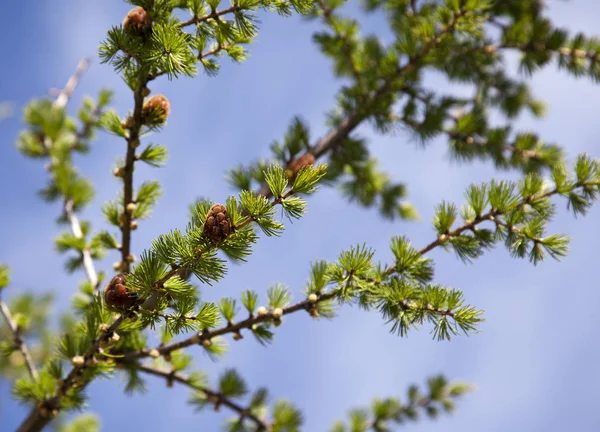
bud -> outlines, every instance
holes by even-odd
[[[279,327],[281,325],[282,321],[281,319],[277,318],[276,317],[273,321],[273,325],[276,327]]]
[[[242,334],[238,331],[237,331],[233,333],[233,338],[235,341],[239,341],[239,340],[243,339],[243,338]]]
[[[206,238],[217,244],[226,239],[233,231],[230,217],[224,205],[220,204],[214,204],[210,209],[203,227],[203,232]]]
[[[137,205],[135,203],[131,202],[132,203],[128,203],[126,207],[126,211],[131,214],[132,213],[137,209]]]
[[[137,139],[135,139],[130,142],[130,146],[133,148],[135,148],[139,147],[140,143],[140,140],[136,138]]]
[[[138,222],[136,221],[131,221],[130,225],[130,229],[132,230],[136,230],[138,227]]]
[[[210,339],[205,339],[202,341],[202,345],[206,348],[207,348],[213,345],[212,344],[212,343]]]
[[[126,285],[126,278],[124,274],[119,274],[112,279],[107,285],[104,292],[104,298],[105,302],[108,307],[122,311],[129,309],[136,305],[138,299],[136,293],[129,290]],[[117,334],[113,334],[113,338]]]
[[[105,323],[101,323],[99,326],[99,330],[104,333],[108,332],[109,328],[109,325]]]
[[[259,317],[265,316],[268,312],[266,308],[263,306],[262,306],[257,309],[257,313]]]
[[[135,262],[136,258],[135,255],[131,254],[127,256],[127,261],[131,263],[134,262]]]
[[[118,167],[120,168],[116,168],[113,172],[113,175],[116,177],[123,177],[125,173],[125,171],[123,167]]]
[[[136,30],[138,31],[143,29],[146,23],[147,15],[145,9],[140,6],[130,10],[123,21],[122,25],[124,29],[129,30]]]
[[[318,297],[315,293],[311,293],[310,295],[309,293],[308,300],[312,303],[316,303],[318,299]]]
[[[165,122],[170,113],[170,104],[167,98],[163,95],[159,94],[151,97],[146,100],[143,105],[142,112],[143,123],[148,123],[161,124]]]
[[[159,357],[160,355],[159,351],[156,349],[151,349],[149,353],[149,356],[155,359]]]
[[[283,312],[282,308],[275,308],[272,313],[273,317],[276,319],[280,318],[283,314]]]
[[[110,336],[110,341],[113,343],[115,343],[119,341],[120,340],[120,336],[115,332],[114,331],[111,337]]]
[[[142,95],[143,97],[147,97],[151,92],[151,91],[148,87],[144,87],[142,90]]]
[[[85,360],[83,356],[75,356],[71,359],[71,363],[76,367],[81,367],[85,364]]]

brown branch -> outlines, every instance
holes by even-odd
[[[192,383],[189,378],[175,371],[171,372],[141,364],[135,367],[141,371],[148,374],[164,378],[169,382],[178,382],[190,388],[203,393],[207,396],[207,400],[211,403],[215,405],[216,408],[221,405],[225,406],[235,412],[236,412],[240,419],[246,418],[252,421],[256,426],[258,431],[271,431],[270,425],[251,412],[250,408],[243,407],[225,396],[221,393],[205,387],[198,386]]]
[[[256,324],[269,321],[277,318],[273,314],[272,310],[263,315],[253,315],[244,320],[235,323],[231,323],[221,328],[210,330],[206,330],[181,341],[155,348],[161,355],[166,355],[170,353],[193,345],[202,344],[210,340],[215,337],[233,333],[238,333],[244,329],[250,329]],[[317,301],[313,302],[308,299],[282,309],[282,316],[301,311],[309,311],[315,308],[316,303],[326,301],[333,298],[337,295],[337,291],[331,291],[318,297]],[[147,349],[130,352],[124,354],[124,359],[131,360],[150,356],[153,350]]]
[[[37,369],[26,344],[21,334],[20,328],[14,319],[7,304],[0,300],[0,312],[3,316],[12,334],[14,343],[16,347],[21,353],[24,359],[25,364],[32,379],[36,381],[40,378]]]

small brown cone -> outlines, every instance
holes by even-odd
[[[138,297],[136,293],[129,290],[126,285],[125,274],[119,274],[112,279],[107,285],[104,292],[104,297],[106,305],[111,308],[123,311],[131,308],[137,304]]]
[[[163,94],[158,94],[153,96],[149,98],[144,102],[142,112],[143,122],[146,123],[157,124],[161,124],[165,122],[170,113],[170,104],[167,98]]]
[[[209,211],[203,227],[204,234],[208,239],[217,244],[226,239],[233,231],[230,217],[224,205],[220,204],[214,204]]]
[[[289,177],[294,178],[303,167],[314,165],[316,160],[313,154],[309,152],[307,152],[295,159],[290,162],[287,167]]]
[[[145,27],[147,15],[145,9],[139,6],[130,10],[123,21],[122,25],[124,29],[129,30],[141,30]]]

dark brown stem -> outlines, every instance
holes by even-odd
[[[123,177],[123,188],[124,192],[123,199],[123,213],[121,227],[122,236],[121,247],[121,271],[127,274],[130,270],[130,264],[129,257],[131,253],[131,231],[132,215],[127,209],[128,204],[133,203],[133,176],[134,166],[136,159],[135,151],[139,143],[139,137],[142,124],[142,113],[144,98],[143,91],[147,83],[147,79],[141,76],[134,94],[134,109],[132,118],[133,122],[127,140],[127,149],[126,153]]]

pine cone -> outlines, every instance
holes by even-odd
[[[146,100],[143,105],[142,114],[143,122],[148,123],[161,124],[165,122],[170,113],[170,104],[167,98],[164,95],[160,94],[151,97]]]
[[[290,162],[287,167],[288,177],[294,178],[303,167],[309,166],[314,164],[316,160],[314,154],[307,152],[295,159]]]
[[[224,240],[231,234],[233,230],[230,217],[224,205],[220,204],[214,204],[209,211],[203,227],[204,234],[208,239],[217,244]]]
[[[145,27],[147,15],[145,9],[139,6],[130,10],[123,21],[122,25],[124,29],[129,30],[141,30]]]
[[[123,311],[133,308],[138,303],[138,297],[136,293],[129,290],[126,285],[126,276],[123,274],[117,274],[106,286],[104,293],[104,297],[106,305],[111,308]]]

